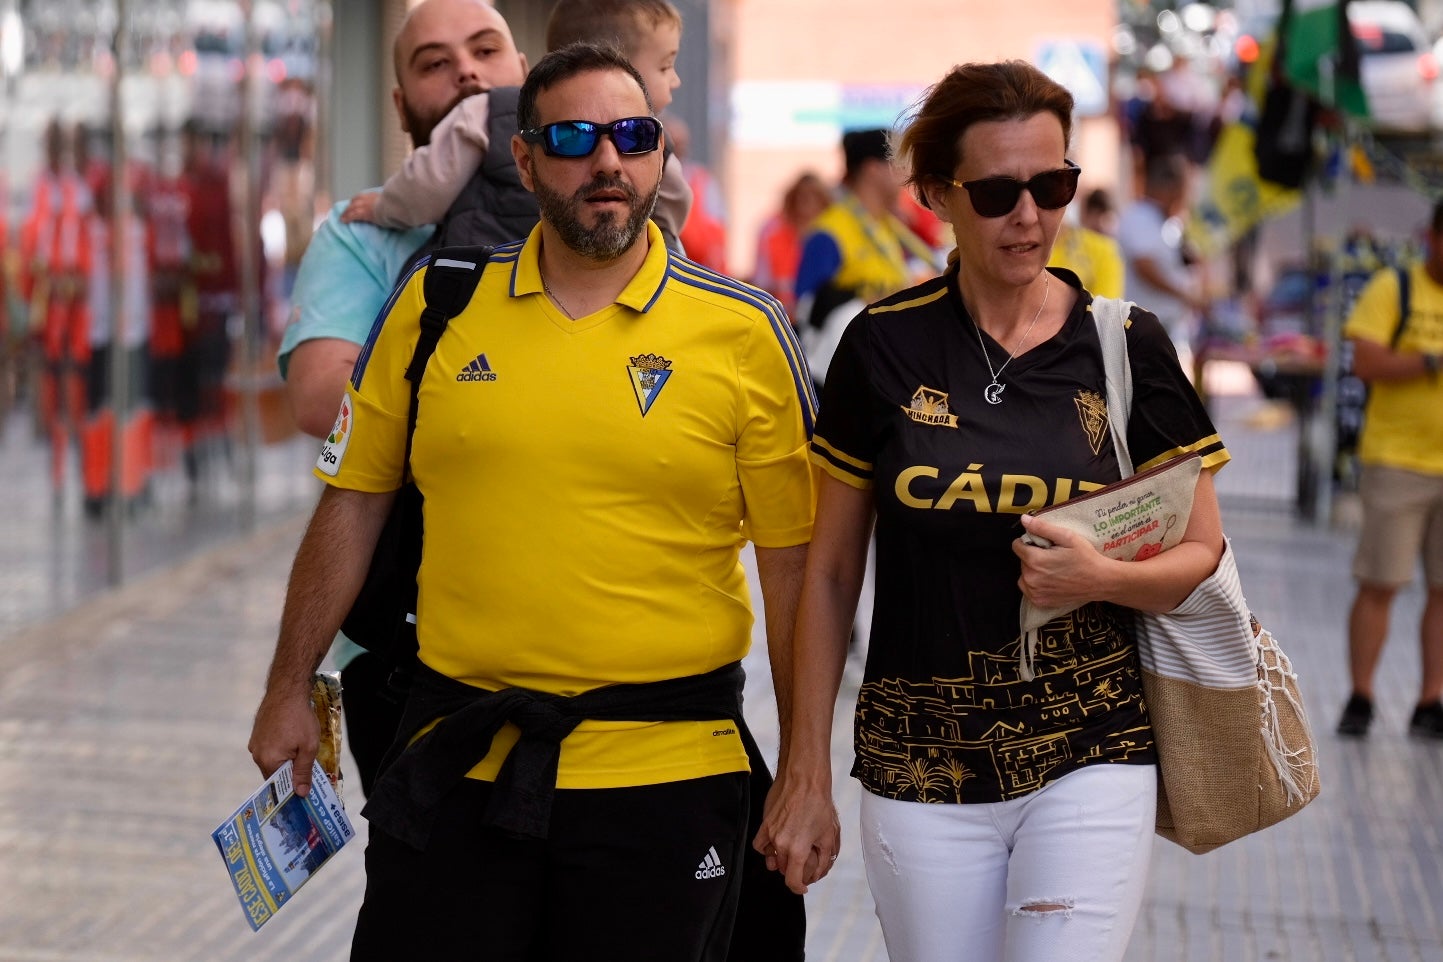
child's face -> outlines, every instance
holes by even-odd
[[[681,27],[671,22],[656,27],[636,50],[631,51],[629,58],[644,79],[656,113],[660,114],[672,101],[672,91],[680,86],[681,82],[675,68],[680,43]]]

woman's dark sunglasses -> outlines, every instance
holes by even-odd
[[[522,139],[529,143],[540,144],[548,155],[569,158],[587,157],[595,150],[603,134],[609,134],[619,154],[636,155],[649,153],[657,149],[662,129],[660,121],[652,117],[631,117],[604,124],[578,120],[563,121],[520,131]]]
[[[1025,182],[1011,177],[994,177],[964,182],[947,179],[951,185],[965,189],[977,214],[986,218],[997,218],[1007,215],[1016,207],[1022,191],[1027,190],[1039,208],[1049,210],[1065,207],[1075,196],[1081,168],[1067,159],[1064,168],[1039,173]]]

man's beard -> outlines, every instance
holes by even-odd
[[[413,148],[428,145],[434,128],[462,99],[483,92],[484,88],[477,86],[462,89],[458,96],[437,113],[425,113],[417,110],[407,98],[402,94],[402,110],[405,116]]]
[[[644,200],[631,185],[619,178],[598,177],[579,189],[569,198],[550,188],[538,177],[533,181],[542,219],[551,224],[570,249],[591,260],[603,261],[615,259],[628,250],[643,230],[654,209],[660,189],[660,180]],[[625,192],[631,212],[624,222],[618,222],[614,213],[608,211],[598,215],[596,226],[588,227],[582,223],[580,212],[586,203],[586,196],[609,188]]]

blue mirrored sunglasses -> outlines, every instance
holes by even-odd
[[[603,134],[609,134],[619,154],[636,155],[649,153],[657,149],[662,131],[662,123],[654,117],[633,117],[621,119],[605,124],[576,120],[563,121],[520,131],[522,139],[529,143],[540,144],[548,155],[569,158],[588,157],[596,148]]]

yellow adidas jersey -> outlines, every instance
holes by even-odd
[[[810,540],[813,497],[807,450],[815,409],[808,373],[784,312],[770,296],[667,252],[657,229],[649,225],[650,254],[614,305],[572,322],[543,293],[538,264],[540,234],[496,250],[472,301],[443,334],[423,378],[411,465],[426,505],[424,555],[419,577],[418,632],[421,660],[442,673],[488,690],[517,686],[570,695],[613,683],[640,683],[701,673],[741,658],[748,650],[753,619],[739,553],[745,538],[765,548],[798,545]],[[403,373],[415,348],[425,264],[399,290],[362,351],[348,394],[348,435],[328,445],[316,472],[330,484],[363,491],[393,490],[400,485],[409,392]],[[732,724],[717,722],[585,723],[563,743],[558,787],[622,787],[746,770],[746,759]],[[509,725],[473,777],[492,778],[517,734]]]

